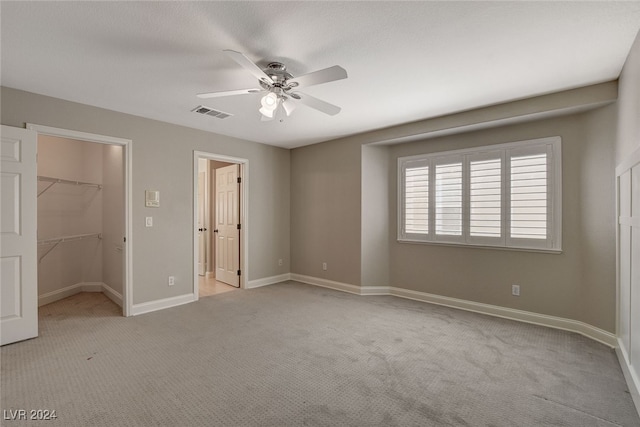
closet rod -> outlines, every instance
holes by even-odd
[[[94,238],[102,239],[102,233],[93,233],[89,234],[84,234],[68,236],[64,236],[60,237],[38,240],[38,245],[53,245],[47,249],[45,253],[40,257],[38,261],[39,263],[56,247],[61,243],[66,242]]]
[[[38,181],[49,182],[51,183],[48,186],[38,193],[38,197],[48,190],[57,183],[95,187],[99,189],[103,188],[101,184],[79,181],[69,180],[51,177],[45,176],[38,176]]]

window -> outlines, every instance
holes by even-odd
[[[428,242],[557,251],[561,250],[561,137],[553,137],[449,152],[399,158],[399,221],[398,240],[410,242]]]

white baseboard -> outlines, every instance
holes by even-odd
[[[619,339],[616,349],[616,353],[623,372],[624,376],[637,411],[640,415],[640,380],[633,366],[630,365],[628,355]]]
[[[317,286],[328,288],[345,292],[361,295],[361,287],[359,286],[329,280],[315,277],[302,275],[294,273],[291,273],[290,280],[292,280]]]
[[[142,303],[132,305],[131,315],[133,316],[169,308],[193,302],[197,300],[196,296],[192,293],[153,301]]]
[[[364,287],[360,287],[360,295],[371,296],[372,296],[379,295],[377,296],[391,295],[391,288],[388,286],[362,286]]]
[[[122,294],[114,290],[114,289],[103,283],[102,286],[102,292],[110,299],[119,306],[122,307],[123,303],[123,298]]]
[[[38,307],[55,302],[81,292],[102,292],[113,301],[121,307],[123,298],[121,294],[114,290],[103,282],[82,282],[38,296]]]
[[[430,303],[518,321],[574,332],[604,344],[613,348],[617,347],[617,340],[615,335],[586,323],[574,320],[492,305],[416,291],[395,287],[383,287],[367,286],[363,287],[314,277],[291,273],[291,280],[359,295],[388,295]]]
[[[68,297],[76,294],[82,292],[82,283],[78,283],[67,287],[43,294],[38,296],[38,307],[43,306]]]
[[[432,294],[395,287],[390,287],[390,295],[440,305],[507,319],[559,329],[577,333],[604,344],[613,348],[617,347],[617,340],[615,335],[586,323],[574,320],[503,307]]]
[[[247,285],[247,289],[251,289],[260,287],[274,284],[286,281],[291,280],[291,276],[290,273],[286,273],[280,275],[263,278],[260,279],[250,280]]]

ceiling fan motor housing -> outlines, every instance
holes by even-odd
[[[286,67],[283,63],[277,62],[270,62],[264,70],[264,73],[271,78],[274,83],[270,84],[263,81],[259,81],[262,87],[267,90],[271,90],[276,89],[276,92],[287,91],[298,85],[294,83],[290,84],[289,85],[288,80],[294,77],[290,73],[286,71]]]

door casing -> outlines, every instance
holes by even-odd
[[[133,307],[132,259],[133,249],[132,216],[132,193],[132,140],[71,130],[33,124],[27,124],[27,129],[35,130],[38,135],[45,135],[111,145],[119,145],[123,147],[124,161],[124,187],[125,233],[123,247],[125,252],[123,269],[124,281],[122,300],[123,315],[127,317],[133,315],[132,305]]]
[[[198,197],[197,193],[198,189],[198,161],[200,158],[205,159],[238,164],[240,169],[240,173],[241,181],[239,189],[240,193],[239,197],[240,203],[240,207],[239,216],[241,227],[239,239],[240,245],[240,258],[239,263],[241,272],[240,279],[240,288],[245,290],[248,286],[249,256],[248,257],[249,225],[248,215],[249,209],[249,194],[248,190],[249,186],[249,159],[241,158],[200,151],[193,151],[193,220],[192,226],[193,234],[193,286],[194,300],[199,300],[198,265],[198,240],[197,221]]]

